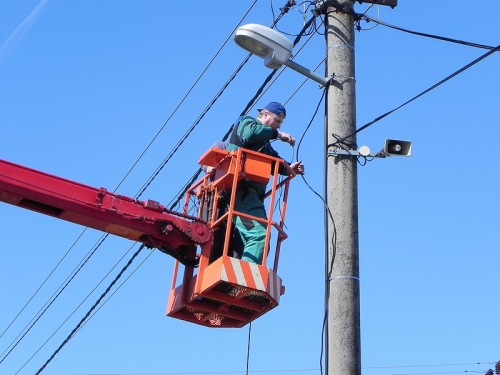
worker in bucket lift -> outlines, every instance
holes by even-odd
[[[233,128],[227,150],[232,151],[241,147],[279,158],[280,157],[270,144],[272,140],[278,139],[289,144],[293,147],[295,143],[294,137],[279,130],[286,116],[286,108],[278,102],[271,102],[263,108],[258,109],[259,113],[258,117],[245,116],[239,119]],[[266,225],[257,221],[237,216],[234,223],[244,245],[242,260],[253,263],[262,264],[266,231]],[[236,193],[235,210],[253,216],[265,219],[267,218],[263,200],[266,189],[266,184],[247,180],[242,180],[238,185]],[[291,169],[297,174],[304,174],[304,167],[301,161],[290,164]]]

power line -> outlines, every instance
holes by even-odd
[[[488,57],[494,53],[500,51],[500,45],[499,45],[481,56],[465,66],[461,68],[432,86],[390,111],[384,114],[379,116],[370,122],[362,126],[355,131],[351,134],[347,136],[342,138],[338,138],[339,140],[332,144],[327,145],[327,147],[336,146],[344,142],[349,138],[358,133],[364,130],[370,126],[384,118],[403,107],[424,95],[446,82],[463,72],[484,59]]]
[[[250,58],[251,54],[248,54],[247,56],[237,69],[225,83],[222,87],[205,108],[192,125],[191,125],[178,142],[143,185],[140,190],[136,195],[135,198],[139,198],[154,180],[183,143],[186,140],[202,119],[220,97],[231,82],[235,79],[236,75],[240,72],[242,68]]]
[[[404,28],[388,24],[378,19],[373,18],[365,14],[361,15],[357,15],[361,18],[359,19],[364,19],[369,22],[374,22],[383,26],[384,26],[415,35],[449,42],[468,46],[478,48],[491,50],[496,48],[491,46],[475,43],[460,40],[447,37],[439,36],[431,34],[409,30]]]
[[[143,249],[145,246],[143,243],[139,248],[133,255],[131,258],[112,282],[86,314],[77,325],[60,345],[47,361],[42,366],[35,374],[36,375],[40,374],[45,368],[59,352],[74,335],[89,317],[94,309],[99,305],[102,300],[107,294],[118,280],[131,264]],[[21,368],[18,372],[22,369]]]
[[[135,168],[137,164],[154,142],[172,118],[177,111],[182,105],[197,84],[204,75],[230,39],[232,35],[236,29],[246,17],[253,8],[257,2],[257,0],[255,0],[250,6],[245,13],[241,18],[212,58],[202,71],[175,108],[171,113],[167,119],[154,136],[122,179],[115,189],[115,191],[121,185],[131,172]]]
[[[24,338],[45,313],[52,305],[71,282],[101,245],[108,236],[108,234],[104,234],[101,238],[97,245],[94,245],[93,249],[87,257],[81,262],[79,267],[67,278],[65,284],[61,287],[54,294],[44,306],[31,321],[31,325],[28,324],[23,330],[16,338],[14,341],[17,339],[16,343],[11,343],[7,349],[2,353],[3,357],[0,361],[1,364],[10,354]],[[8,349],[8,351],[4,356],[4,354]]]
[[[200,375],[223,374],[242,374],[293,373],[305,373],[307,372],[317,374],[320,369],[318,368],[299,368],[295,369],[276,369],[248,370],[220,371],[178,371],[172,372],[172,371],[122,373],[94,373],[70,374],[73,375]],[[491,365],[496,363],[494,362],[473,362],[471,363],[441,364],[406,365],[382,366],[372,366],[362,367],[363,370],[378,369],[418,368],[433,367],[467,366],[482,365]],[[453,371],[417,372],[412,372],[404,373],[404,375],[425,375],[454,374],[474,373],[483,372],[483,370],[457,370]],[[386,375],[402,375],[397,373],[387,373]]]
[[[21,369],[29,363],[34,357],[50,340],[63,326],[77,311],[82,305],[91,295],[110,273],[114,270],[123,259],[132,249],[136,243],[134,243],[129,249],[115,264],[115,265],[87,295],[73,311],[59,326],[52,334],[51,336],[47,338],[43,344],[32,354],[30,358],[26,361]],[[100,310],[112,296],[120,289],[123,284],[123,281],[115,290],[88,318],[79,328],[75,333],[76,333],[94,316],[96,312]],[[137,268],[131,272],[131,274],[124,280],[126,281],[137,269]],[[151,253],[145,258],[147,259],[151,254]],[[145,261],[144,259],[139,266]]]
[[[46,283],[55,271],[80,239],[87,228],[85,228],[73,243],[49,274],[25,304],[4,330],[0,335],[0,339],[5,334],[12,325],[18,318],[41,289]]]

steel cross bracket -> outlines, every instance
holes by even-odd
[[[389,156],[382,152],[373,153],[368,150],[370,149],[366,150],[369,152],[367,152],[362,148],[359,149],[361,150],[345,150],[339,149],[329,150],[328,152],[328,156],[334,156],[334,157],[342,155],[344,156],[363,157],[371,157],[384,158]]]

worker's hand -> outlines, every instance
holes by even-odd
[[[284,142],[288,143],[292,146],[296,145],[295,144],[295,138],[294,138],[289,134],[279,131],[278,132],[278,139],[279,139]]]
[[[302,161],[297,161],[299,162],[292,163],[290,166],[290,168],[297,174],[301,174],[302,176],[305,172],[305,168],[303,164],[302,165]]]

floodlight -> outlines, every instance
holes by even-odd
[[[396,140],[388,139],[385,141],[385,145],[383,151],[387,156],[397,155],[398,156],[410,156],[411,154],[412,147],[412,143],[408,141]]]
[[[257,24],[247,24],[236,29],[234,40],[239,46],[247,51],[264,59],[265,66],[271,69],[279,69],[283,64],[305,76],[312,79],[324,86],[328,85],[329,80],[301,66],[290,59],[292,55],[293,43],[281,33],[275,30],[265,26]]]

